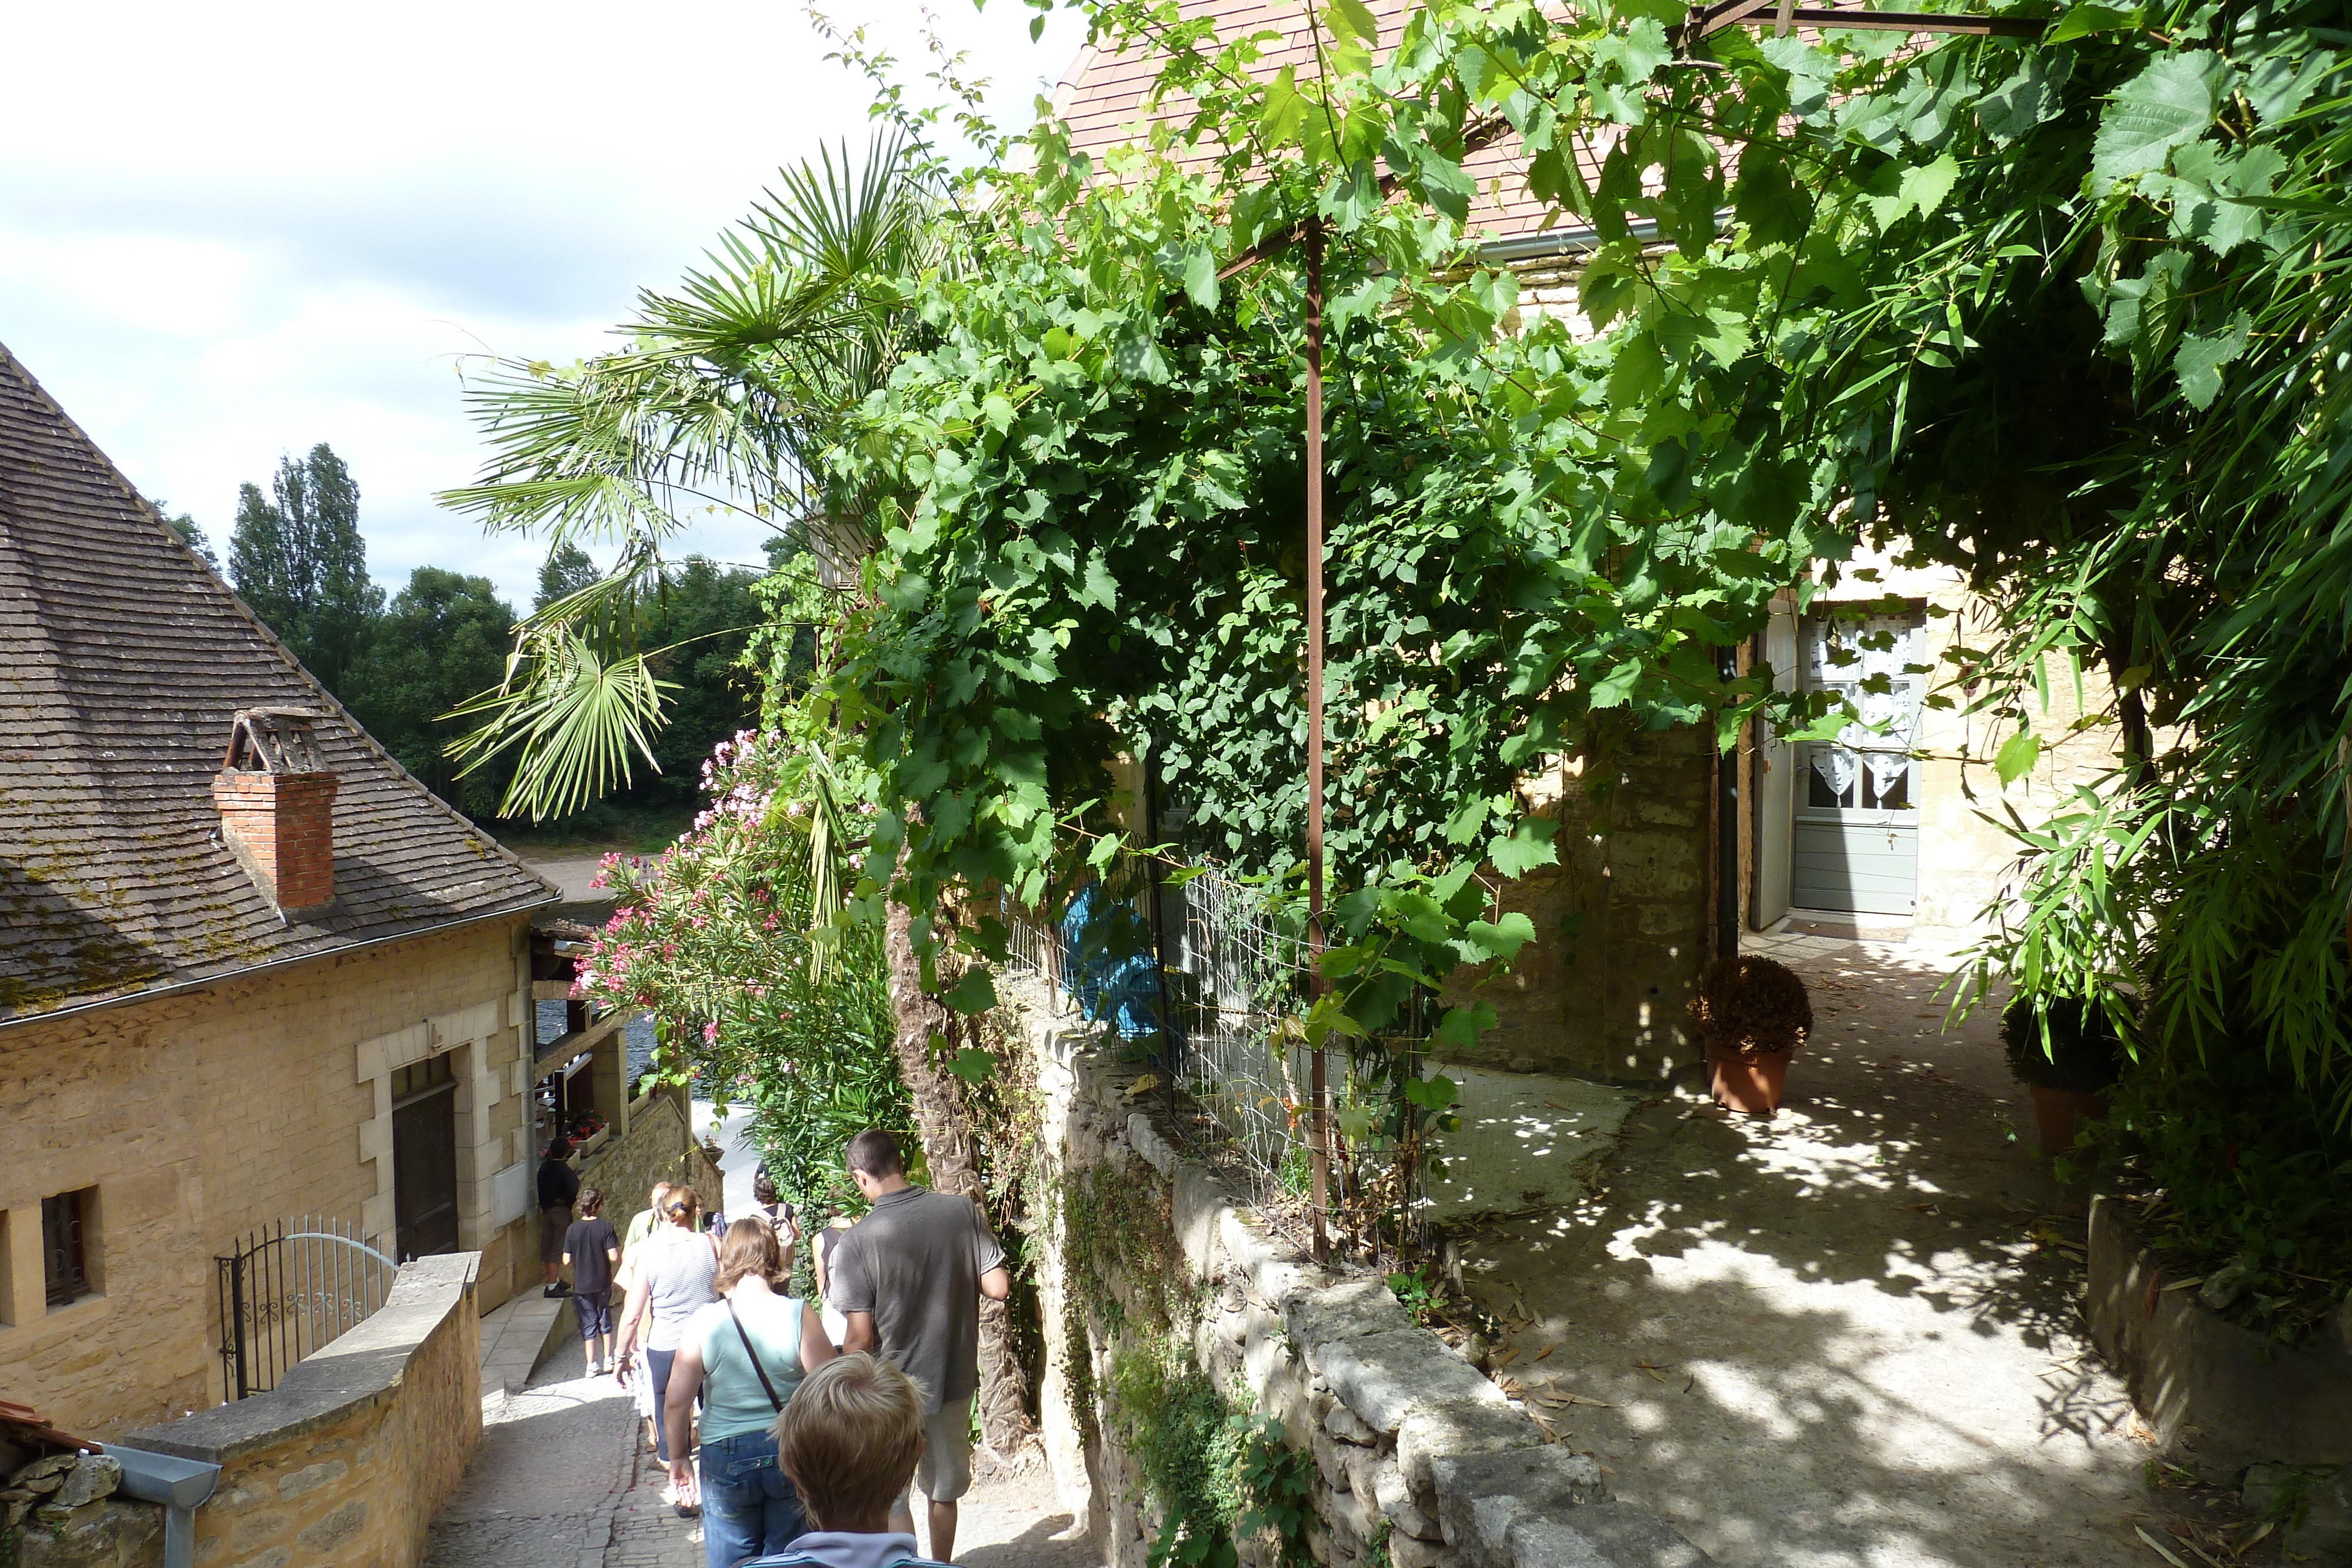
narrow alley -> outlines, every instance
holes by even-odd
[[[636,1438],[633,1400],[612,1376],[587,1377],[570,1305],[530,1293],[488,1314],[482,1325],[484,1434],[463,1486],[435,1521],[426,1568],[702,1568],[705,1549],[699,1521],[680,1518],[664,1499],[666,1471]],[[962,1568],[1101,1568],[1099,1556],[1084,1539],[1066,1539],[1073,1525],[1040,1461],[1003,1467],[979,1456],[972,1491],[961,1504],[956,1562]],[[744,1139],[746,1120],[719,1117],[708,1103],[696,1103],[695,1125],[722,1149],[727,1203],[747,1206],[757,1156]]]

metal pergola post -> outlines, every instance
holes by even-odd
[[[1309,217],[1306,226],[1306,516],[1307,741],[1307,841],[1310,997],[1319,1000],[1327,987],[1319,964],[1324,951],[1324,654],[1322,359],[1323,302],[1322,266],[1324,234],[1319,217]],[[1319,1261],[1328,1258],[1329,1241],[1327,1224],[1330,1170],[1326,1058],[1320,1044],[1309,1043],[1309,1139],[1314,1252]]]

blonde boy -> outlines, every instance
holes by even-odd
[[[825,1363],[802,1381],[776,1422],[780,1465],[794,1485],[803,1510],[815,1527],[782,1553],[757,1559],[743,1568],[946,1568],[916,1553],[913,1535],[889,1530],[891,1509],[904,1498],[924,1448],[924,1398],[918,1385],[893,1364],[867,1354],[847,1354]]]

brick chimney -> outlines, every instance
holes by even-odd
[[[283,707],[240,710],[235,716],[223,766],[213,783],[213,796],[222,819],[222,838],[263,893],[289,917],[320,912],[335,899],[332,809],[340,780],[319,758],[310,732],[317,715],[308,710]]]

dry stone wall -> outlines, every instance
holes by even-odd
[[[1444,998],[1450,1005],[1480,998],[1496,1008],[1496,1027],[1455,1058],[1470,1065],[1519,1072],[1566,1072],[1614,1083],[1653,1085],[1696,1071],[1704,1050],[1686,1022],[1686,1009],[1709,950],[1714,908],[1709,853],[1715,775],[1711,741],[1704,729],[1687,726],[1636,737],[1608,757],[1617,782],[1606,812],[1589,797],[1582,762],[1568,761],[1521,780],[1521,797],[1539,814],[1558,821],[1559,862],[1503,884],[1502,907],[1528,915],[1538,935],[1504,973],[1489,975],[1486,966],[1464,967],[1449,979]]]
[[[0,1563],[14,1568],[160,1568],[163,1561],[163,1509],[115,1495],[122,1476],[121,1462],[110,1455],[69,1451],[47,1455],[15,1469],[0,1490]],[[0,1453],[12,1450],[0,1441]]]
[[[196,1514],[196,1554],[204,1568],[317,1568],[356,1563],[407,1568],[422,1561],[430,1521],[457,1487],[481,1433],[477,1253],[455,1253],[422,1259],[404,1266],[383,1305],[365,1322],[292,1368],[275,1390],[131,1435],[128,1445],[224,1466],[215,1496]]]
[[[719,1205],[722,1178],[692,1135],[687,1095],[682,1086],[662,1086],[634,1102],[626,1131],[576,1164],[583,1184],[600,1188],[605,1196],[604,1217],[620,1229],[646,1205],[651,1186],[657,1181],[685,1182],[695,1186],[707,1209]],[[534,1207],[531,1224],[541,1223]]]
[[[1691,1568],[1708,1560],[1660,1520],[1613,1501],[1593,1458],[1557,1446],[1490,1381],[1408,1315],[1379,1276],[1317,1266],[1271,1233],[1207,1167],[1176,1150],[1114,1051],[1050,1010],[1034,988],[1005,985],[1019,996],[1043,1127],[1040,1186],[1053,1211],[1037,1235],[1037,1273],[1049,1350],[1042,1390],[1048,1455],[1062,1493],[1116,1568],[1145,1568],[1164,1508],[1148,1479],[1149,1412],[1131,1406],[1137,1367],[1159,1359],[1160,1377],[1196,1375],[1237,1408],[1270,1414],[1314,1463],[1308,1550],[1325,1568]],[[1273,1542],[1239,1542],[1244,1564],[1276,1568]]]

